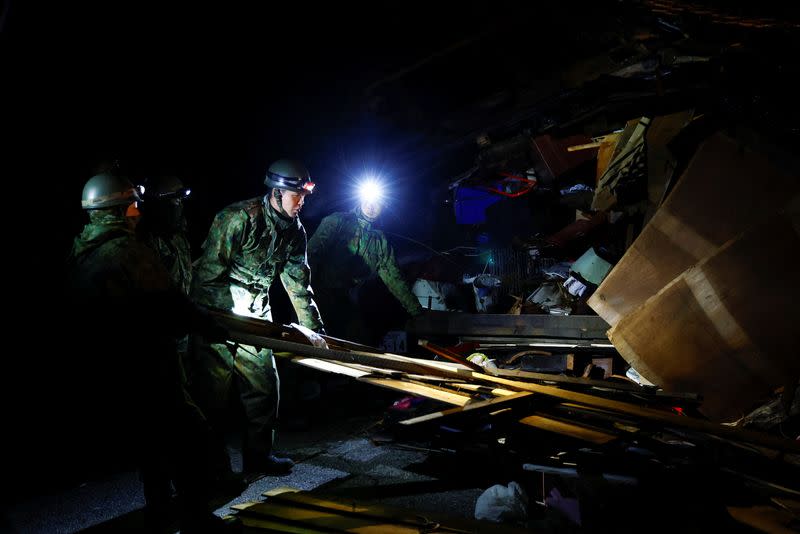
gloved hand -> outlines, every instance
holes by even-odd
[[[323,326],[314,331],[318,334],[323,336],[327,336],[328,335],[324,327],[325,326]]]

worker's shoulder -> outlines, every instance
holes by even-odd
[[[261,217],[264,212],[264,203],[262,197],[256,197],[249,199],[235,202],[225,207],[217,213],[217,219],[232,220],[241,219],[243,220]]]
[[[336,222],[350,220],[350,219],[355,220],[355,217],[353,213],[348,211],[342,211],[336,212],[330,214],[323,218],[323,221]]]

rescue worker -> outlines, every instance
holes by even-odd
[[[143,216],[137,227],[137,231],[144,242],[155,252],[169,273],[174,283],[181,292],[188,296],[190,291],[192,271],[190,243],[186,235],[187,224],[184,214],[184,201],[189,198],[191,191],[185,187],[181,180],[175,176],[170,175],[151,178],[145,181],[141,209]]]
[[[139,191],[125,178],[109,171],[92,177],[83,188],[82,206],[90,219],[74,242],[68,263],[70,313],[65,321],[74,321],[70,329],[81,349],[78,363],[86,373],[85,383],[90,392],[78,392],[92,402],[83,405],[104,424],[104,439],[110,447],[131,443],[140,467],[146,502],[145,516],[149,528],[160,531],[170,526],[171,479],[176,484],[181,532],[227,532],[228,526],[209,511],[208,428],[202,415],[186,395],[180,376],[175,339],[190,330],[202,331],[209,337],[225,339],[225,332],[172,285],[169,275],[155,254],[136,238],[133,221],[138,218]]]
[[[308,254],[320,308],[329,316],[328,327],[331,335],[367,343],[371,341],[366,334],[354,293],[367,279],[377,275],[410,315],[417,316],[423,312],[422,306],[403,277],[396,260],[394,250],[383,232],[374,226],[383,209],[385,201],[380,193],[372,187],[352,211],[334,213],[324,218],[309,241]]]
[[[137,225],[137,234],[144,243],[155,252],[169,273],[174,285],[188,298],[190,292],[192,275],[191,247],[186,234],[187,223],[184,214],[184,203],[190,196],[191,190],[185,187],[182,181],[174,175],[149,177],[145,183],[141,208],[142,216]],[[227,495],[239,494],[248,486],[241,476],[231,470],[224,448],[224,443],[216,442],[212,444],[212,475],[214,488]],[[189,388],[186,371],[191,362],[188,358],[188,336],[182,336],[176,340],[181,368],[181,377],[185,387]]]
[[[216,215],[203,246],[202,254],[193,266],[192,298],[200,305],[272,322],[268,293],[273,280],[279,277],[292,303],[300,324],[318,332],[323,332],[323,325],[309,282],[309,269],[306,258],[306,234],[298,215],[308,194],[312,193],[314,185],[305,166],[300,161],[281,159],[270,165],[264,182],[268,189],[267,194],[227,206]],[[193,341],[192,381],[204,411],[217,431],[221,433],[228,397],[236,395],[244,411],[246,423],[242,446],[243,468],[246,473],[287,474],[294,465],[291,459],[276,457],[272,451],[279,406],[279,379],[272,351],[234,343],[211,343],[201,338]]]

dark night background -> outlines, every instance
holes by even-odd
[[[354,3],[268,2],[165,5],[161,3],[6,2],[2,4],[0,48],[3,117],[4,217],[8,241],[4,256],[8,285],[5,317],[12,317],[4,377],[6,425],[18,439],[6,440],[18,456],[8,456],[17,467],[41,450],[51,466],[65,437],[47,433],[55,402],[46,395],[52,358],[73,358],[77,348],[59,345],[58,326],[66,311],[55,297],[63,260],[85,220],[78,203],[83,185],[101,163],[117,159],[134,177],[173,172],[194,190],[187,209],[195,256],[215,213],[229,203],[264,194],[263,177],[270,162],[285,156],[305,161],[318,187],[300,215],[310,235],[325,214],[353,207],[352,185],[363,170],[379,170],[391,185],[392,205],[384,217],[384,228],[441,250],[458,245],[473,245],[455,224],[452,207],[447,202],[447,182],[474,164],[476,134],[489,130],[499,138],[516,133],[513,119],[527,102],[571,88],[560,73],[576,61],[614,45],[616,32],[635,33],[638,25],[622,15],[639,10],[637,2],[395,2]],[[755,55],[721,84],[698,94],[702,102],[724,101],[722,94],[759,94],[761,107],[790,134],[797,136],[795,91],[797,41],[790,46],[772,45],[785,59],[763,62]],[[427,258],[430,251],[421,245],[393,237],[404,265]],[[761,2],[761,10],[777,9],[778,2]],[[276,320],[289,323],[294,318],[277,315]],[[752,4],[737,3],[740,14]],[[129,328],[122,335],[136,338]]]

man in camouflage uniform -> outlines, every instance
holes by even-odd
[[[191,191],[185,187],[181,180],[174,176],[159,176],[145,181],[144,200],[141,207],[143,216],[137,227],[137,232],[141,238],[159,257],[174,283],[181,292],[188,296],[190,291],[192,272],[191,248],[186,233],[187,224],[184,215],[183,202],[188,199]]]
[[[209,512],[208,428],[202,415],[186,394],[180,375],[175,339],[191,330],[200,331],[211,337],[223,337],[214,322],[172,285],[169,275],[153,251],[135,237],[133,222],[139,194],[127,179],[112,173],[93,176],[84,187],[82,206],[89,214],[89,221],[74,241],[68,264],[68,292],[71,329],[82,349],[74,364],[81,367],[80,384],[73,384],[82,419],[97,419],[104,430],[101,438],[109,449],[131,447],[139,462],[147,505],[146,516],[152,529],[166,528],[169,524],[170,478],[178,491],[182,532],[221,532],[226,530],[221,520]]]
[[[383,207],[383,201],[379,198],[366,198],[351,212],[338,212],[325,217],[309,241],[308,254],[320,305],[329,317],[330,334],[368,343],[359,311],[352,293],[369,278],[377,275],[410,315],[415,316],[422,313],[422,308],[417,297],[413,295],[398,266],[393,248],[382,231],[373,226]],[[336,309],[335,317],[330,313]]]
[[[192,297],[198,304],[268,321],[272,320],[268,290],[276,276],[280,278],[302,325],[319,332],[324,328],[309,283],[309,269],[306,258],[306,233],[298,217],[306,195],[312,192],[314,185],[306,168],[299,161],[279,160],[270,166],[264,183],[270,188],[267,195],[232,204],[218,213],[203,245],[203,253],[193,267]],[[242,448],[244,471],[277,474],[287,473],[294,464],[289,458],[277,458],[272,452],[279,400],[279,380],[271,350],[233,343],[220,344],[198,339],[194,346],[192,369],[192,385],[205,403],[201,406],[218,431],[224,418],[226,403],[232,388],[236,389],[245,413],[247,425]]]

